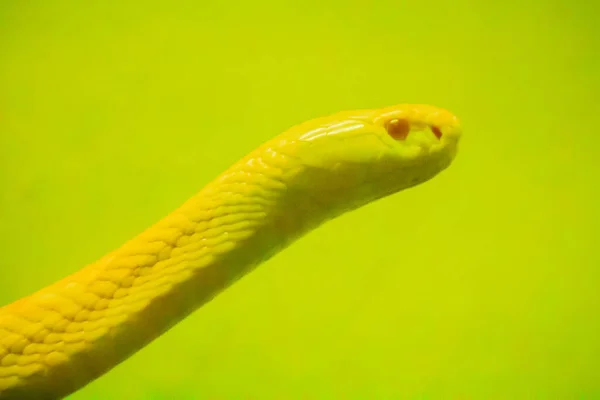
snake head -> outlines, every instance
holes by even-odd
[[[360,206],[374,200],[429,180],[450,165],[455,156],[461,133],[458,119],[446,110],[426,105],[403,104],[381,109],[348,111],[313,120],[297,126],[285,133],[277,151],[294,159],[301,167],[295,175],[300,175],[289,181],[292,188],[311,194],[325,204],[336,206],[343,210]]]

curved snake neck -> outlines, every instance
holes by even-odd
[[[0,309],[0,399],[60,399],[84,386],[136,352],[260,263],[326,220],[378,198],[429,179],[449,165],[454,156],[458,133],[457,122],[450,113],[428,106],[402,105],[379,110],[367,110],[341,113],[299,125],[264,144],[234,165],[168,216],[116,250],[60,281]],[[380,119],[391,118],[403,117],[414,126],[436,120],[434,133],[444,132],[439,149],[432,147],[427,156],[385,155],[388,144],[373,144],[374,155],[358,153],[371,149],[371,132],[386,126]],[[341,148],[318,140],[324,134],[345,142]],[[399,168],[398,177],[390,178],[388,166]],[[368,172],[359,169],[368,161]],[[323,177],[325,170],[335,174]],[[384,141],[389,138],[372,136]]]

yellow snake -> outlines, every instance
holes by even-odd
[[[327,220],[380,198],[429,180],[449,165],[454,158],[461,133],[458,119],[448,111],[431,106],[403,104],[380,109],[345,111],[297,125],[257,148],[227,170],[172,213],[113,252],[57,282],[0,309],[0,399],[60,399],[81,388],[136,352],[260,263]]]

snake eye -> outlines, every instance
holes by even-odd
[[[392,119],[385,124],[385,127],[389,135],[393,138],[397,140],[405,140],[408,135],[410,131],[410,124],[407,120],[403,119]]]

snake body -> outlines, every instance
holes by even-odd
[[[323,222],[378,199],[429,180],[450,165],[456,152],[461,130],[457,118],[448,111],[431,106],[406,104],[379,109],[345,111],[297,125],[257,148],[227,170],[172,213],[124,245],[71,275],[32,294],[0,308],[0,399],[60,399],[81,388],[136,352],[253,268]]]

